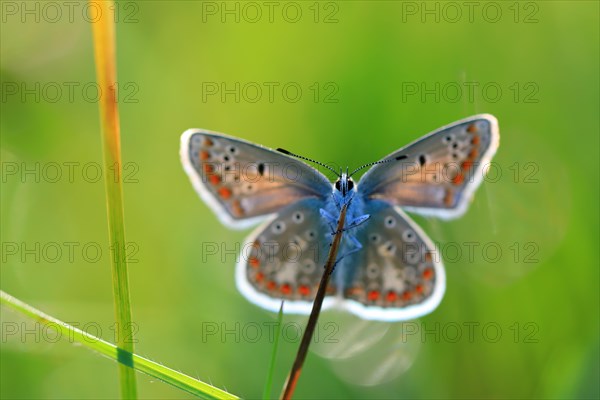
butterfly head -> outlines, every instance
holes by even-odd
[[[349,173],[347,167],[345,173],[340,169],[339,174],[330,166],[312,159],[292,153],[282,148],[278,148],[277,151],[287,155],[312,162],[330,170],[338,176],[338,179],[334,185],[336,192],[344,199],[355,190],[355,185],[351,178],[355,173],[367,167],[392,161],[403,160],[409,157],[405,154],[402,154],[393,158],[386,159],[366,164]]]
[[[345,172],[340,172],[338,180],[335,182],[334,187],[342,196],[344,198],[351,192],[354,190],[355,186],[353,180],[349,176],[347,171]]]

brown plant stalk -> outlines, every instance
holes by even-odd
[[[284,385],[284,389],[281,396],[281,400],[290,400],[292,397],[301,372],[318,319],[330,277],[333,271],[342,237],[348,203],[345,203],[341,209],[337,227],[330,249],[323,273],[304,334],[301,341],[294,363]]]

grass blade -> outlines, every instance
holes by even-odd
[[[263,393],[263,399],[267,400],[271,398],[273,376],[275,368],[276,358],[277,355],[279,338],[281,333],[281,328],[283,316],[283,310],[284,302],[282,301],[279,311],[277,324],[275,332],[275,336],[268,373]]]
[[[1,304],[37,321],[42,324],[55,330],[63,337],[67,337],[71,340],[75,340],[82,345],[120,363],[128,362],[122,365],[130,371],[137,370],[162,381],[170,385],[203,399],[238,399],[238,397],[215,387],[145,358],[135,354],[129,353],[126,357],[122,357],[125,351],[108,342],[103,340],[44,313],[0,290],[0,300]]]
[[[109,230],[109,242],[113,252],[111,260],[115,313],[117,325],[117,345],[122,351],[119,356],[124,358],[119,365],[119,374],[121,386],[121,397],[125,399],[137,399],[137,391],[134,370],[125,366],[133,362],[131,357],[134,352],[132,337],[132,328],[125,241],[123,200],[122,189],[122,165],[121,161],[119,117],[117,104],[116,81],[116,60],[114,16],[115,5],[113,1],[96,1],[90,0],[90,4],[94,9],[99,11],[99,17],[92,22],[97,80],[102,95],[99,103],[103,148],[104,170]],[[108,174],[111,169],[115,174]]]

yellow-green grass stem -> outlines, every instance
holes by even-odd
[[[90,5],[98,11],[97,18],[92,23],[97,80],[102,95],[99,102],[104,166],[105,171],[114,170],[114,176],[105,172],[105,182],[110,244],[113,254],[111,260],[115,316],[117,324],[117,343],[120,353],[119,375],[121,384],[121,397],[125,399],[137,399],[136,377],[133,369],[126,367],[131,364],[134,351],[133,340],[127,340],[133,338],[131,313],[125,243],[123,199],[119,117],[117,104],[116,63],[114,12],[114,1],[90,1]]]
[[[115,345],[74,327],[31,306],[1,290],[0,293],[0,301],[2,305],[11,309],[38,322],[46,327],[53,329],[59,333],[61,337],[66,337],[79,343],[83,346],[118,362],[130,371],[137,370],[177,388],[203,399],[238,399],[238,397],[227,392],[138,355],[129,353],[126,357],[122,356],[127,352]]]

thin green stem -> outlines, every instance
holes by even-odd
[[[99,103],[103,148],[104,170],[109,230],[109,241],[112,251],[111,264],[115,313],[117,325],[117,344],[120,350],[119,357],[122,358],[119,370],[121,385],[121,397],[125,399],[137,399],[137,390],[134,371],[126,366],[132,362],[131,358],[134,352],[132,324],[127,268],[122,185],[122,169],[120,145],[120,131],[116,87],[116,69],[114,11],[114,2],[109,0],[97,1],[90,0],[90,4],[99,12],[99,18],[92,22],[97,79],[102,96]]]
[[[279,339],[281,332],[281,327],[283,316],[283,310],[284,302],[282,301],[279,311],[278,315],[278,319],[275,332],[275,337],[271,357],[267,378],[264,389],[263,394],[263,399],[266,400],[271,398],[272,386],[273,378],[275,367],[276,359],[278,348]]]
[[[43,312],[0,290],[0,300],[1,304],[37,321],[42,324],[55,330],[63,337],[68,337],[71,341],[76,341],[82,345],[120,363],[125,368],[133,372],[137,370],[184,391],[203,399],[238,399],[238,397],[215,387],[145,358],[128,352],[110,343],[74,327]]]

